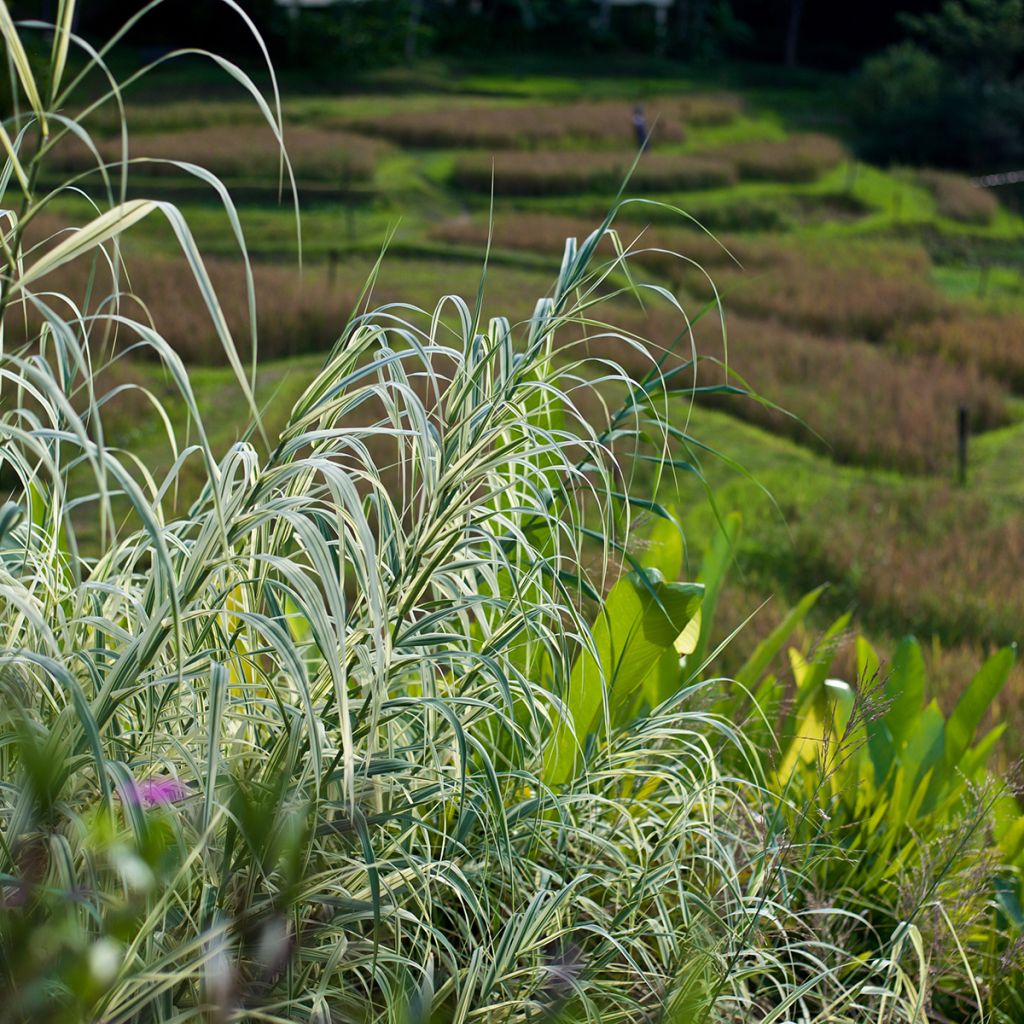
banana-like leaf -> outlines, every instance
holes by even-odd
[[[845,614],[830,625],[817,644],[810,662],[806,660],[797,652],[790,650],[790,662],[797,688],[797,709],[799,713],[808,703],[818,703],[819,712],[823,713],[826,705],[825,683],[831,669],[835,656],[835,643],[849,625],[851,614]]]
[[[945,756],[947,764],[951,767],[959,765],[992,702],[1006,683],[1015,661],[1015,649],[1007,646],[988,659],[967,686],[957,703],[946,725],[945,736]]]
[[[673,518],[657,518],[650,532],[644,552],[639,561],[644,568],[655,569],[668,581],[674,581],[680,578],[683,570],[684,556],[684,541],[683,536],[671,509],[667,510]]]
[[[545,780],[553,786],[571,779],[588,737],[602,726],[603,716],[612,725],[622,722],[635,708],[637,695],[649,674],[655,670],[667,652],[672,652],[677,638],[694,615],[703,594],[702,585],[667,583],[656,570],[644,570],[623,576],[610,591],[592,630],[593,647],[582,651],[574,663],[565,700],[568,720],[560,722],[548,743],[545,758]]]
[[[875,786],[880,786],[890,771],[894,755],[894,749],[892,737],[881,715],[869,715],[866,727],[868,756],[873,769],[873,779]],[[858,637],[856,643],[857,667],[859,685],[864,689],[872,689],[876,684],[881,671],[881,664],[879,656],[871,644],[863,637]]]
[[[885,714],[885,723],[898,749],[902,747],[916,730],[924,697],[925,681],[925,666],[920,646],[914,638],[906,637],[900,642],[893,656],[891,669],[885,684],[885,693],[889,706]]]
[[[981,785],[989,769],[989,759],[997,744],[1007,730],[1007,722],[1002,722],[994,727],[980,740],[966,751],[959,763],[959,770],[965,778],[970,779]],[[947,721],[947,744],[949,726]]]
[[[776,656],[810,612],[825,587],[819,587],[805,595],[776,628],[764,640],[760,642],[748,660],[735,676],[736,682],[749,689],[753,688]]]
[[[801,764],[807,766],[815,764],[825,739],[827,720],[823,691],[818,699],[809,699],[804,702],[793,723],[791,740],[780,764],[777,777],[781,789],[788,786],[795,770]],[[799,690],[803,695],[811,692],[806,680],[812,675],[812,667],[797,650],[791,649],[789,653],[791,668]]]
[[[993,834],[998,845],[1008,863],[1020,863],[1024,858],[1024,819],[1019,802],[1011,793],[1005,793],[995,801],[993,809]]]
[[[707,654],[716,610],[721,591],[735,555],[741,531],[742,521],[740,513],[733,513],[727,517],[721,529],[716,533],[715,538],[703,561],[699,581],[704,584],[705,592],[700,614],[700,624],[698,640],[691,654],[690,664],[700,666]]]
[[[858,682],[863,686],[870,686],[878,675],[880,667],[880,661],[877,653],[867,639],[862,636],[858,636],[855,644],[857,663]]]
[[[937,774],[940,770],[945,747],[945,720],[937,703],[933,700],[927,707],[916,716],[905,746],[898,756],[908,778],[908,785],[903,794],[909,800],[909,792],[915,789],[929,772]]]

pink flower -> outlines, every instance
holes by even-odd
[[[191,794],[189,787],[175,778],[169,777],[158,777],[144,780],[134,783],[128,795],[133,802],[149,807],[171,804],[180,801]]]

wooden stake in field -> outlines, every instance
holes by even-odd
[[[962,403],[958,410],[958,481],[961,486],[966,486],[967,480],[968,448],[969,432],[969,408]]]

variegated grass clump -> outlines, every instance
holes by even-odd
[[[31,306],[43,325],[27,343],[0,351],[0,475],[10,489],[0,532],[0,1020],[525,1021],[541,1018],[807,1021],[920,1020],[925,975],[903,971],[915,935],[903,933],[871,962],[850,959],[818,924],[838,912],[804,901],[785,839],[774,832],[755,770],[744,780],[722,774],[720,748],[746,749],[733,725],[701,711],[699,673],[652,707],[618,690],[592,609],[626,563],[634,510],[658,511],[649,480],[691,457],[696,444],[668,413],[696,384],[696,356],[665,373],[644,340],[601,323],[599,306],[627,259],[592,265],[610,220],[578,247],[569,242],[558,278],[525,324],[483,317],[484,287],[473,303],[446,295],[432,312],[394,305],[352,318],[276,438],[263,437],[253,367],[239,354],[184,218],[171,204],[125,198],[126,160],[65,185],[100,184],[95,219],[27,252],[22,233],[58,193],[37,188],[48,151],[68,131],[87,141],[89,117],[65,118],[81,75],[67,76],[69,45],[106,73],[105,56],[72,37],[73,0],[61,0],[46,74],[37,73],[2,2],[0,23],[22,106],[6,124],[3,315]],[[182,360],[151,325],[120,310],[128,289],[118,240],[134,223],[156,213],[170,220],[237,377],[237,403],[253,423],[226,452],[211,445]],[[136,346],[159,359],[188,412],[183,426],[147,395],[169,438],[168,468],[151,467],[107,442],[98,373]],[[121,285],[109,294],[51,295],[48,273],[78,259],[105,265]],[[639,381],[612,358],[591,359],[577,343],[581,333],[604,335],[650,364]],[[638,573],[645,627],[670,591],[654,574]],[[190,462],[201,464],[206,485],[195,502],[180,507],[175,485]],[[237,67],[218,62],[253,93],[279,139],[281,118]],[[75,538],[83,521],[99,522],[99,550],[80,550]],[[183,165],[215,188],[244,244],[228,193],[206,171]]]

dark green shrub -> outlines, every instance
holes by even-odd
[[[946,0],[937,12],[902,19],[918,40],[894,47],[866,63],[856,97],[854,113],[861,151],[870,158],[986,170],[1001,169],[1024,156],[1024,78],[1024,4],[1019,0]]]
[[[853,115],[860,153],[869,160],[915,162],[945,162],[947,141],[939,130],[942,120],[944,93],[942,65],[939,60],[912,43],[905,43],[888,50],[866,62],[854,96]]]

